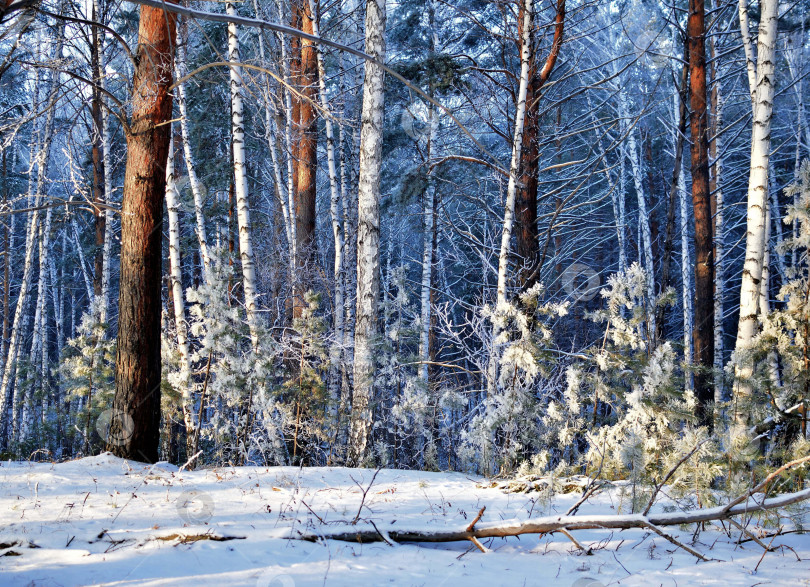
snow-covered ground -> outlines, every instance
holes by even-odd
[[[0,585],[244,585],[298,587],[309,585],[388,585],[473,586],[522,585],[595,587],[601,585],[810,585],[810,535],[793,533],[775,537],[773,546],[785,545],[767,554],[754,541],[737,544],[738,532],[729,538],[717,528],[701,532],[694,547],[714,561],[701,562],[660,537],[643,530],[575,532],[576,539],[594,550],[590,557],[581,553],[561,534],[485,540],[492,553],[482,553],[468,542],[436,544],[361,544],[327,540],[315,543],[285,538],[353,521],[375,471],[343,468],[282,468],[246,467],[185,471],[163,464],[150,467],[103,455],[60,464],[0,463]],[[359,517],[382,528],[460,526],[470,522],[483,505],[487,507],[483,522],[564,513],[578,498],[578,494],[557,495],[549,504],[540,501],[537,494],[507,494],[497,489],[479,487],[482,479],[456,473],[381,470],[368,491]],[[579,513],[618,513],[622,507],[617,489],[595,496]],[[667,529],[691,545],[694,529]]]

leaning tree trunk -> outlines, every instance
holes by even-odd
[[[116,389],[109,435],[111,448],[119,457],[155,463],[158,458],[161,412],[161,357],[160,353],[162,208],[165,193],[166,173],[165,167],[169,147],[172,98],[169,89],[172,79],[176,19],[174,13],[142,5],[136,54],[138,59],[133,81],[132,118],[128,136],[128,147],[121,216],[121,247],[118,334],[115,383]]]
[[[541,69],[536,50],[536,32],[533,27],[529,34],[530,51],[529,82],[527,88],[526,111],[520,161],[520,178],[516,194],[515,214],[516,232],[516,251],[523,264],[518,276],[523,288],[531,287],[536,281],[539,275],[538,265],[540,258],[537,219],[538,213],[537,204],[538,177],[540,156],[539,149],[540,125],[540,92],[554,68],[563,38],[566,4],[565,0],[557,0],[554,35],[549,54]]]
[[[204,188],[197,175],[191,144],[185,84],[178,84],[177,101],[180,115],[181,133],[183,149],[189,185],[193,196],[196,222],[196,231],[203,267],[204,282],[208,285],[212,284],[211,272],[211,262],[208,247],[204,210]],[[176,76],[179,81],[186,73],[186,47],[185,22],[181,21],[178,27],[176,67]]]
[[[763,0],[757,46],[756,84],[754,91],[752,140],[747,205],[747,220],[746,249],[740,296],[740,310],[735,352],[734,415],[736,424],[747,425],[749,418],[749,403],[752,393],[752,379],[754,366],[749,353],[758,327],[759,300],[765,246],[766,208],[768,204],[768,173],[770,149],[770,133],[774,92],[774,66],[778,16],[778,2],[774,0]],[[740,14],[744,13],[741,2]]]
[[[529,78],[529,69],[532,49],[530,35],[533,24],[533,4],[531,0],[525,0],[521,9],[522,20],[521,25],[521,66],[515,114],[515,122],[510,169],[504,212],[504,217],[499,256],[496,307],[496,312],[507,306],[507,285],[510,245],[515,216],[515,206],[519,168],[522,146]],[[497,373],[500,354],[497,343],[500,332],[497,322],[493,324],[492,341],[486,376],[488,394],[494,393],[496,388]]]
[[[360,161],[358,185],[357,272],[357,290],[354,357],[354,386],[350,438],[350,463],[359,464],[365,458],[372,421],[370,405],[374,386],[374,340],[377,336],[377,317],[379,301],[380,179],[382,152],[384,107],[384,70],[379,64],[366,61],[365,68],[360,144]],[[368,0],[366,10],[365,52],[381,64],[385,59],[385,34],[386,12],[385,0]]]
[[[253,346],[258,348],[258,314],[256,280],[251,233],[246,166],[244,118],[242,95],[243,80],[240,67],[239,44],[235,23],[228,23],[228,57],[230,64],[230,83],[231,93],[234,178],[239,239],[239,252],[243,278],[243,289],[247,319]],[[229,2],[226,6],[228,15],[236,16],[235,6]]]
[[[704,0],[691,0],[687,29],[689,55],[691,123],[691,153],[692,194],[695,228],[695,296],[693,341],[694,362],[698,368],[694,380],[695,393],[697,401],[697,415],[702,424],[711,426],[713,422],[708,406],[714,399],[712,369],[714,365],[714,269],[711,198],[709,187],[708,131],[705,36],[705,19]]]

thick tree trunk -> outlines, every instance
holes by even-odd
[[[759,301],[765,246],[766,209],[768,205],[768,172],[770,153],[770,132],[774,91],[774,69],[778,16],[778,2],[774,0],[763,0],[757,46],[756,84],[754,89],[752,141],[747,206],[747,220],[746,249],[740,296],[740,311],[735,351],[734,413],[736,424],[744,425],[748,423],[750,410],[748,404],[753,390],[752,386],[753,364],[748,355],[758,326]],[[741,20],[745,11],[741,0],[740,8]]]
[[[374,63],[366,62],[361,123],[360,150],[360,162],[358,182],[357,275],[357,302],[354,354],[354,381],[350,441],[350,463],[359,464],[365,459],[372,422],[371,401],[373,396],[375,369],[374,342],[378,334],[378,318],[380,265],[379,254],[380,230],[380,214],[379,210],[384,108],[384,70]],[[368,0],[366,7],[365,52],[379,62],[385,61],[385,37],[386,9],[385,0]]]
[[[708,126],[705,36],[705,19],[704,0],[690,0],[687,27],[689,56],[691,120],[691,160],[692,194],[695,228],[695,296],[693,341],[694,345],[694,362],[699,368],[695,376],[695,392],[697,400],[697,414],[702,424],[712,426],[712,418],[708,406],[714,399],[713,377],[711,371],[714,365],[714,269],[711,198],[709,187]]]
[[[118,456],[148,462],[157,462],[160,430],[161,366],[160,342],[161,296],[161,228],[170,128],[166,123],[171,117],[172,97],[168,90],[172,80],[175,33],[175,14],[143,5],[141,9],[137,51],[138,63],[134,73],[132,107],[121,217],[121,257],[118,334],[115,383],[116,387],[110,433],[112,449]]]
[[[293,318],[299,318],[305,306],[304,293],[312,287],[312,276],[317,258],[315,247],[317,176],[317,120],[315,106],[318,96],[318,67],[315,43],[306,39],[292,38],[292,79],[294,86],[303,98],[293,95],[293,183],[294,187],[297,261],[293,299]],[[314,34],[314,13],[308,0],[292,0],[293,15],[292,26],[309,34]]]

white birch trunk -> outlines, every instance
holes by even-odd
[[[714,346],[715,350],[714,367],[717,372],[722,374],[724,366],[724,321],[725,307],[724,303],[725,287],[725,239],[723,177],[722,137],[724,101],[720,92],[720,81],[716,79],[717,91],[716,134],[714,139],[717,158],[713,163],[716,187],[715,196],[716,209],[715,216],[715,287],[714,310]],[[725,390],[723,375],[716,378],[715,393],[715,403],[720,404],[725,398]]]
[[[102,150],[104,173],[104,186],[105,204],[109,207],[105,208],[105,230],[102,257],[102,289],[99,319],[101,323],[107,324],[110,304],[110,290],[112,255],[112,242],[114,215],[111,207],[113,202],[112,169],[110,154],[111,142],[109,124],[109,114],[106,108],[102,108]],[[105,84],[105,76],[100,76],[102,88]]]
[[[653,306],[655,298],[655,276],[649,215],[647,209],[646,198],[643,186],[643,174],[642,163],[636,139],[637,124],[627,132],[627,152],[631,165],[631,170],[637,197],[638,213],[638,220],[644,256],[644,265],[647,276],[647,293],[648,337],[651,342],[656,330],[655,319],[655,311]],[[626,121],[628,111],[624,94],[620,90],[619,97],[619,113],[620,119]]]
[[[774,248],[779,274],[784,284],[787,280],[787,268],[783,249],[784,239],[782,224],[782,216],[779,204],[778,193],[778,188],[776,188],[776,176],[773,164],[773,160],[769,158],[769,215],[768,231],[769,235],[772,227],[775,227],[776,236],[776,240]]]
[[[196,233],[199,245],[201,259],[203,264],[204,280],[207,284],[211,285],[211,260],[209,255],[203,201],[205,191],[196,173],[196,166],[191,145],[185,84],[179,84],[176,99],[179,108],[182,144],[188,179],[194,202],[196,225]],[[186,73],[186,39],[182,38],[180,26],[178,27],[175,64],[176,78],[181,79]]]
[[[752,393],[753,364],[748,356],[758,325],[760,286],[765,251],[766,211],[768,204],[768,168],[770,152],[770,132],[774,92],[774,68],[778,15],[778,0],[763,0],[761,4],[762,12],[757,44],[756,88],[754,106],[750,171],[748,188],[746,249],[740,296],[740,314],[735,351],[735,398],[734,413],[736,423],[743,425],[748,423],[748,401]]]
[[[757,67],[754,53],[754,48],[751,41],[750,34],[750,29],[748,13],[748,0],[738,0],[738,13],[740,25],[741,37],[744,50],[749,91],[753,111],[756,111]]]
[[[86,290],[88,300],[92,303],[95,297],[91,279],[87,266],[87,262],[81,245],[79,233],[77,225],[75,221],[75,217],[71,217],[71,224],[73,240],[79,259],[79,263]]]
[[[423,249],[421,286],[420,337],[419,347],[420,363],[420,377],[426,389],[429,383],[430,342],[431,314],[431,287],[433,275],[433,253],[434,237],[436,229],[435,222],[435,211],[436,195],[435,186],[432,180],[432,173],[428,171],[427,187],[424,194],[423,217]],[[435,111],[431,105],[428,118],[429,126],[428,142],[426,151],[428,167],[431,160],[435,137]]]
[[[504,214],[504,222],[499,255],[497,295],[497,303],[499,307],[507,303],[507,283],[508,261],[512,231],[514,223],[514,214],[517,178],[522,146],[522,140],[525,118],[529,68],[532,49],[530,39],[532,23],[533,1],[524,0],[523,21],[521,25],[521,65],[520,80],[515,113],[515,127],[513,139],[511,160]]]
[[[19,291],[13,319],[7,356],[0,385],[0,418],[4,417],[8,408],[9,391],[17,369],[17,357],[23,342],[22,335],[24,328],[24,311],[30,291],[33,269],[34,246],[40,223],[40,210],[34,210],[30,214],[26,237],[26,245],[22,280]],[[48,90],[49,98],[47,115],[40,144],[35,159],[37,169],[35,182],[29,181],[29,201],[37,208],[42,202],[43,198],[41,193],[45,182],[53,132],[57,96],[58,74],[54,73],[51,78]],[[22,399],[20,390],[16,389],[11,404],[12,435],[15,436],[19,429],[19,416]],[[61,56],[63,45],[62,29],[57,32],[58,37],[55,45],[54,56]]]
[[[235,64],[240,61],[236,24],[230,22],[228,26],[228,59],[231,63],[230,70],[230,83],[232,114],[232,131],[235,191],[239,237],[239,249],[243,278],[243,287],[247,319],[254,348],[258,348],[258,329],[256,277],[252,247],[248,194],[248,185],[245,164],[245,143],[241,67]],[[235,16],[236,12],[234,5],[228,1],[226,9],[228,15]]]
[[[522,147],[522,140],[526,109],[526,102],[531,54],[531,29],[533,25],[533,1],[524,0],[523,13],[523,21],[521,25],[521,67],[515,115],[515,124],[510,165],[510,170],[504,212],[504,220],[499,253],[496,312],[501,311],[507,304],[507,276],[511,237],[513,228],[517,178]],[[496,388],[497,373],[500,356],[498,341],[500,333],[498,326],[493,324],[492,341],[487,371],[487,389],[489,394],[495,393]]]
[[[47,372],[47,356],[45,352],[45,321],[47,313],[46,305],[47,295],[47,272],[48,254],[50,246],[50,233],[53,208],[48,208],[46,212],[45,223],[40,225],[38,242],[39,262],[36,303],[29,360],[32,370],[38,363],[40,368],[38,375],[31,374],[31,383],[27,391],[28,398],[24,401],[19,440],[24,441],[33,429],[36,414],[35,403],[36,394],[44,389]]]
[[[354,386],[350,438],[350,461],[354,464],[362,463],[367,453],[367,448],[372,422],[371,402],[374,384],[374,340],[378,334],[377,316],[379,301],[379,256],[380,224],[379,209],[384,110],[384,70],[374,63],[366,62],[362,106],[358,192],[357,275],[357,309],[355,331]],[[366,7],[365,52],[379,62],[385,61],[385,37],[386,11],[385,0],[368,0]]]
[[[276,120],[279,115],[273,105],[269,77],[264,74],[264,91],[265,136],[271,156],[271,160],[273,169],[274,187],[277,199],[281,208],[286,239],[289,247],[295,246],[291,225],[292,221],[288,206],[289,198],[287,191],[287,187],[284,181],[279,160],[279,153],[282,149],[280,145],[281,141]],[[260,57],[263,67],[266,63],[264,41],[261,31],[258,31],[257,36]],[[257,18],[261,18],[257,0],[253,0],[254,11]],[[283,38],[279,42],[284,52]],[[282,61],[287,57],[283,54]],[[282,88],[282,92],[287,91]]]
[[[174,141],[172,136],[170,140],[169,152],[166,168],[166,201],[169,229],[169,256],[171,289],[177,340],[177,347],[180,358],[180,388],[183,415],[186,428],[188,449],[193,451],[193,441],[196,428],[193,404],[193,393],[191,387],[191,373],[190,352],[185,314],[181,265],[179,213],[180,205],[174,169]]]
[[[294,178],[292,142],[292,96],[290,90],[290,66],[287,56],[287,38],[283,35],[279,35],[279,41],[281,53],[284,107],[285,111],[285,119],[284,140],[285,144],[287,175],[287,185],[286,190],[288,215],[286,219],[288,223],[287,230],[289,236],[290,258],[290,280],[291,288],[296,279],[295,270],[297,266],[297,226],[295,216],[295,208],[293,182]],[[278,0],[278,7],[279,22],[284,22],[283,0]]]

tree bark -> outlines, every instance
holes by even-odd
[[[318,96],[318,66],[315,43],[310,40],[293,37],[291,42],[292,52],[292,65],[291,80],[302,98],[295,94],[292,99],[293,135],[294,142],[292,151],[296,233],[296,267],[293,298],[293,318],[299,318],[306,305],[304,298],[305,292],[312,287],[312,275],[317,257],[315,247],[317,176],[317,120],[315,106]],[[314,12],[308,0],[292,0],[293,17],[291,26],[309,34],[314,34]]]
[[[166,169],[166,203],[169,233],[170,290],[174,315],[178,352],[180,356],[180,376],[179,381],[182,412],[186,429],[187,451],[188,459],[192,456],[195,423],[191,383],[191,366],[187,324],[185,318],[185,308],[182,281],[179,214],[180,204],[174,170],[174,142],[171,138]]]
[[[358,187],[357,268],[357,290],[354,356],[354,386],[350,438],[350,463],[360,464],[365,457],[372,423],[371,403],[374,387],[374,342],[378,334],[378,319],[380,262],[379,258],[380,224],[379,208],[384,109],[384,69],[375,63],[366,62],[362,106]],[[379,62],[384,62],[386,11],[385,0],[368,0],[366,7],[365,52]]]
[[[196,225],[196,232],[202,260],[204,279],[207,284],[211,285],[211,263],[208,244],[204,210],[204,188],[196,173],[196,165],[192,150],[190,133],[185,84],[178,84],[177,100],[180,117],[182,144],[189,184],[193,196],[194,202]],[[179,21],[178,28],[176,67],[176,79],[180,79],[186,74],[186,45],[187,39],[185,21]]]
[[[710,153],[711,174],[710,187],[712,198],[713,231],[714,249],[713,257],[714,263],[714,370],[719,374],[715,382],[714,400],[717,405],[725,399],[724,380],[722,375],[724,366],[724,315],[725,273],[724,244],[725,233],[724,216],[724,198],[722,178],[723,172],[722,139],[720,134],[723,128],[723,110],[724,102],[721,90],[721,83],[715,59],[716,54],[715,39],[712,38],[710,45],[712,84],[710,107],[711,132]]]
[[[752,139],[747,204],[747,218],[746,249],[740,296],[740,310],[735,352],[734,415],[736,424],[743,425],[748,423],[750,410],[748,404],[753,391],[752,380],[754,366],[749,354],[758,326],[759,301],[765,246],[766,209],[768,205],[768,173],[770,154],[770,132],[774,91],[774,69],[778,16],[778,2],[774,0],[763,0],[757,45],[756,86],[751,90],[754,97]],[[740,6],[741,22],[744,12],[742,0]]]
[[[105,157],[103,152],[106,147],[103,142],[104,134],[104,126],[102,109],[101,79],[103,75],[103,65],[101,41],[97,26],[93,26],[91,32],[91,65],[93,80],[91,107],[92,128],[91,133],[93,173],[93,202],[97,205],[93,208],[95,236],[94,267],[94,297],[102,295],[103,285],[104,251],[106,220],[106,212],[102,206],[105,202],[105,171],[104,167]],[[98,8],[98,0],[93,0],[91,11],[91,18],[94,22],[100,19],[100,12]]]
[[[535,283],[540,275],[538,265],[540,257],[537,220],[538,215],[537,200],[539,161],[540,101],[540,92],[554,68],[563,39],[566,5],[566,0],[557,0],[554,34],[550,51],[544,64],[540,67],[536,50],[536,32],[533,27],[529,34],[529,42],[531,46],[529,70],[529,83],[527,87],[526,108],[520,163],[520,172],[515,206],[516,242],[515,246],[517,254],[522,263],[518,276],[521,287],[526,290]],[[522,5],[519,20],[522,24]]]
[[[676,124],[673,134],[674,163],[667,209],[667,219],[664,243],[664,251],[661,266],[661,273],[660,292],[665,292],[671,283],[671,276],[672,254],[674,247],[675,225],[675,209],[680,198],[679,189],[682,178],[682,159],[687,117],[687,109],[686,105],[687,95],[688,64],[684,64],[678,91],[673,98],[673,117]],[[656,323],[658,340],[663,339],[664,335],[665,305],[660,305],[657,310]],[[691,361],[691,356],[686,360]]]
[[[173,56],[176,29],[174,13],[151,7],[141,6],[137,53],[138,63],[134,73],[131,121],[124,184],[121,220],[121,258],[118,333],[115,384],[116,388],[110,432],[112,450],[120,457],[149,462],[157,462],[160,430],[161,367],[160,344],[161,294],[161,228],[170,128],[166,123],[171,117],[172,97],[168,90],[172,82]]]
[[[238,229],[239,253],[243,278],[243,288],[247,320],[254,349],[258,347],[258,314],[256,280],[254,260],[252,245],[246,164],[244,117],[242,94],[243,83],[240,65],[230,65],[230,76],[234,180]],[[238,37],[235,23],[228,23],[228,50],[229,60],[232,64],[240,62]],[[228,1],[226,9],[229,16],[234,16],[236,12],[234,5]]]
[[[708,130],[705,35],[705,13],[704,0],[690,0],[687,27],[689,54],[690,96],[691,114],[690,125],[692,142],[691,151],[692,194],[695,228],[695,293],[693,342],[694,362],[699,368],[695,376],[694,384],[697,403],[697,415],[702,424],[712,427],[712,414],[708,407],[714,399],[712,368],[714,364],[714,269],[711,197],[709,185]]]
[[[330,413],[335,420],[337,416],[337,408],[340,397],[340,367],[341,351],[344,334],[344,314],[343,310],[345,293],[344,243],[341,210],[341,198],[337,175],[334,132],[325,81],[326,77],[322,48],[316,44],[317,60],[317,76],[319,84],[320,103],[325,115],[327,159],[330,190],[330,214],[334,243],[334,290],[333,319],[334,341],[329,350],[328,392],[332,403]],[[320,36],[318,7],[317,0],[308,0],[312,21],[314,35]]]

